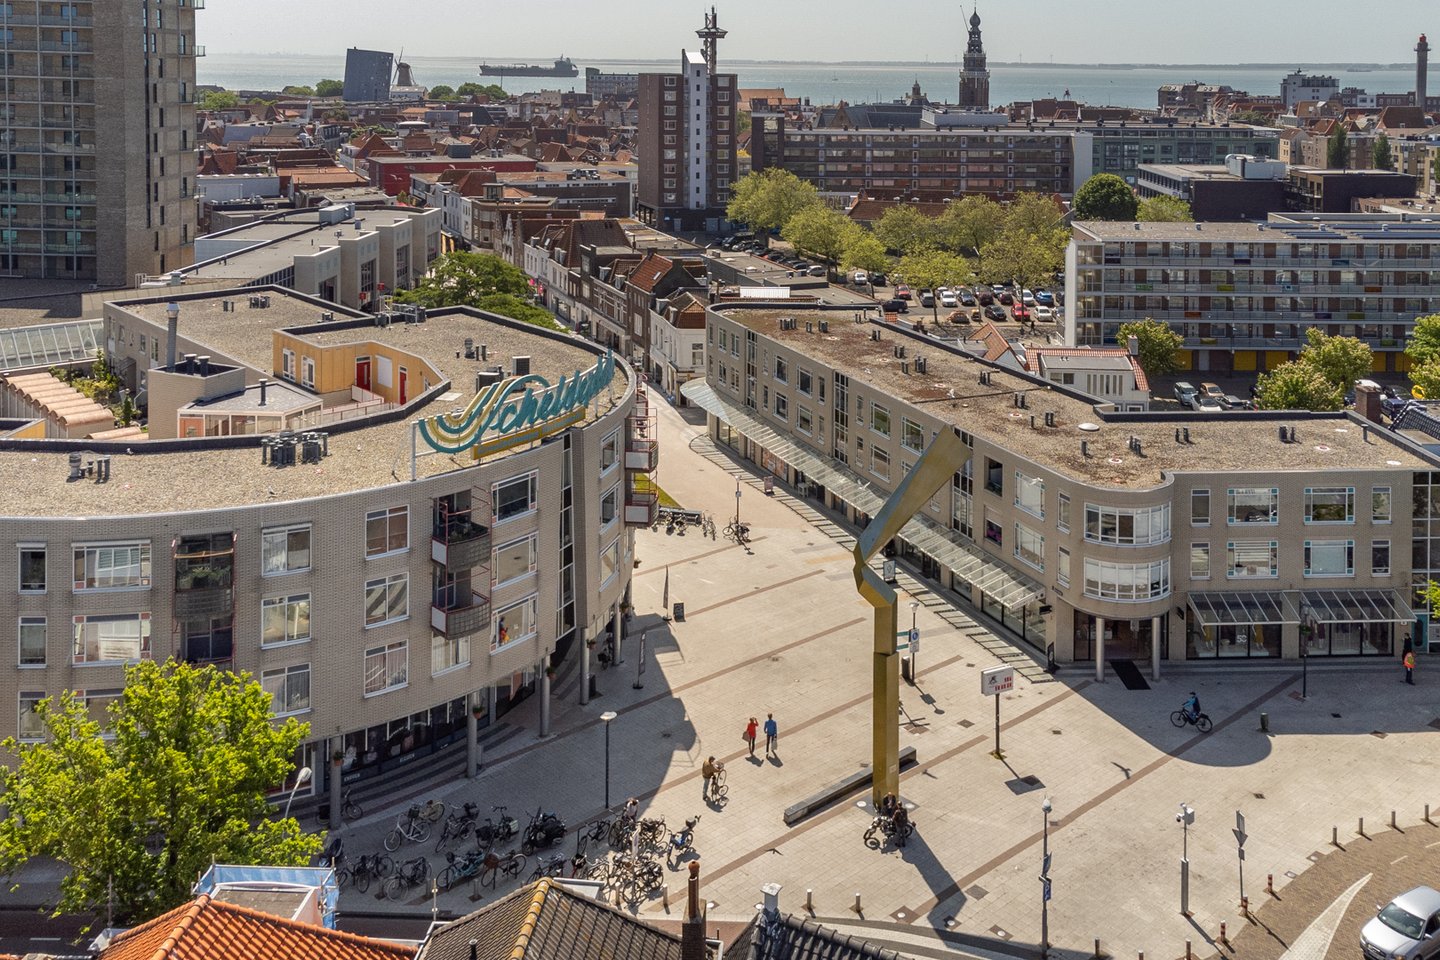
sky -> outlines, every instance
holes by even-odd
[[[1395,63],[1411,61],[1417,35],[1434,31],[1440,47],[1440,7],[1431,0],[1386,0],[1370,4],[1347,0],[1210,0],[1186,3],[1163,0],[978,0],[987,53],[993,61],[1092,63]],[[653,0],[211,0],[198,14],[198,41],[217,54],[257,53],[340,54],[349,45],[404,52],[409,56],[500,58],[675,59],[682,47],[693,47],[708,4]],[[920,0],[715,0],[720,26],[730,32],[720,47],[721,59],[808,61],[954,61],[963,51],[970,6]],[[1364,23],[1366,9],[1383,11],[1382,24]]]

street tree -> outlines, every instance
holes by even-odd
[[[1006,216],[1005,210],[990,197],[974,195],[951,202],[936,220],[935,227],[938,245],[952,252],[978,256],[980,249],[998,237],[1004,229]]]
[[[202,97],[199,106],[201,110],[214,111],[236,107],[241,103],[236,92],[226,90],[206,92]]]
[[[1055,231],[1040,235],[1028,235],[1008,231],[983,247],[980,256],[980,273],[989,283],[1014,281],[1025,287],[1044,286],[1063,264],[1063,244],[1056,243]]]
[[[1121,347],[1127,347],[1130,336],[1137,337],[1140,365],[1151,381],[1179,370],[1178,352],[1183,347],[1183,338],[1166,324],[1151,318],[1121,324],[1117,331],[1117,341]]]
[[[1022,192],[1005,206],[1004,231],[1036,236],[1056,234],[1068,240],[1068,232],[1063,225],[1064,211],[1052,197],[1034,192]]]
[[[896,266],[895,272],[908,284],[916,287],[933,289],[969,281],[975,275],[971,263],[963,257],[946,251],[928,249],[914,252],[902,257]],[[938,296],[932,308],[932,315],[938,319]]]
[[[832,264],[838,263],[844,251],[850,232],[860,229],[843,214],[820,204],[813,204],[797,211],[782,227],[781,236],[802,253]]]
[[[315,96],[314,88],[307,85],[287,85],[282,88],[282,93],[288,96],[303,97],[311,97]]]
[[[1412,366],[1409,376],[1412,386],[1412,395],[1421,399],[1440,400],[1440,359],[1433,359],[1423,364]]]
[[[320,79],[314,86],[316,97],[337,97],[342,95],[343,91],[343,81],[335,79]]]
[[[441,84],[430,88],[427,92],[427,99],[436,100],[450,100],[455,99],[456,95],[455,89],[448,85]]]
[[[0,828],[0,868],[9,876],[34,857],[54,858],[66,868],[55,913],[101,913],[112,902],[116,922],[133,925],[188,901],[195,878],[213,863],[303,866],[322,847],[320,834],[306,834],[294,818],[276,820],[268,798],[295,772],[294,757],[309,728],[292,717],[278,722],[272,716],[272,695],[248,675],[173,661],[142,661],[126,668],[126,687],[99,721],[72,691],[41,702],[34,712],[34,742],[3,741],[14,762],[0,776],[5,802]]]
[[[1073,206],[1075,220],[1134,221],[1137,213],[1138,201],[1133,191],[1124,180],[1113,174],[1102,173],[1091,176],[1074,194]]]
[[[852,224],[846,236],[844,251],[841,258],[841,268],[847,273],[856,270],[864,270],[868,272],[883,272],[889,268],[889,259],[884,245],[872,233]]]
[[[1136,219],[1143,222],[1192,222],[1194,218],[1190,205],[1180,198],[1161,195],[1140,200],[1138,207]]]
[[[456,96],[463,98],[483,95],[493,100],[504,100],[509,96],[499,84],[481,84],[473,81],[461,84],[456,90]]]
[[[430,308],[460,305],[478,306],[480,299],[493,294],[508,294],[524,299],[531,295],[528,280],[520,270],[505,260],[491,254],[461,251],[442,254],[434,263],[429,273],[412,289],[398,292],[395,297],[398,302],[416,304]]]
[[[1315,367],[1331,384],[1340,388],[1342,394],[1350,389],[1356,381],[1372,372],[1372,348],[1355,337],[1328,335],[1318,328],[1309,328],[1306,332],[1307,344],[1302,349],[1299,360]]]
[[[875,235],[888,251],[902,256],[934,247],[936,243],[936,222],[911,205],[899,205],[886,210],[874,223],[872,229]]]
[[[1390,171],[1394,169],[1394,161],[1388,136],[1381,132],[1377,137],[1372,147],[1372,167],[1377,170]]]
[[[1329,169],[1348,169],[1350,158],[1350,147],[1347,130],[1342,123],[1336,122],[1334,130],[1327,141],[1326,150],[1326,164]]]
[[[1406,342],[1405,352],[1409,357],[1413,366],[1419,366],[1440,358],[1440,313],[1418,317],[1414,320],[1410,339]]]
[[[1331,383],[1317,367],[1307,362],[1298,360],[1281,364],[1273,372],[1260,374],[1257,383],[1257,405],[1260,409],[1282,410],[1338,411],[1343,405],[1344,389]]]
[[[727,219],[745,224],[757,233],[768,237],[769,231],[782,228],[798,212],[804,208],[821,204],[818,192],[813,185],[800,179],[789,171],[776,168],[769,168],[762,171],[749,173],[734,184],[727,210]]]

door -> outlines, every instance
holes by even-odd
[[[356,367],[355,380],[356,386],[363,390],[371,391],[371,362],[369,357],[362,357],[356,359]]]
[[[408,376],[406,368],[402,366],[399,369],[399,403],[402,405],[406,403],[408,398],[407,394]]]

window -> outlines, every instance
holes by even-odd
[[[1056,572],[1056,581],[1059,586],[1069,586],[1071,578],[1071,556],[1069,550],[1063,547],[1058,549],[1058,554]]]
[[[1193,542],[1190,549],[1190,579],[1210,579],[1210,546],[1208,542]]]
[[[49,698],[45,692],[21,692],[19,696],[19,714],[17,736],[22,741],[44,739],[45,727],[39,711],[40,704]]]
[[[1390,523],[1392,518],[1391,507],[1391,487],[1373,487],[1372,492],[1372,522],[1377,524],[1384,523]]]
[[[985,523],[984,534],[984,539],[997,545],[1003,545],[1003,532],[1001,526],[995,522],[987,519]]]
[[[600,578],[602,589],[614,577],[619,567],[619,540],[617,539],[600,552]]]
[[[1355,487],[1306,487],[1305,492],[1305,523],[1353,523],[1355,508]]]
[[[22,593],[43,593],[46,589],[46,565],[47,553],[45,545],[30,545],[22,544],[19,548],[19,588]]]
[[[46,664],[47,622],[45,617],[20,617],[19,622],[19,665],[23,667],[28,666],[42,666]]]
[[[310,640],[312,635],[310,618],[311,594],[306,593],[295,595],[262,599],[261,608],[262,647]]]
[[[1019,471],[1015,471],[1015,506],[1036,517],[1044,518],[1044,483],[1042,479],[1030,477]]]
[[[450,638],[440,635],[432,635],[431,664],[432,676],[470,663],[470,638],[466,636]]]
[[[1058,530],[1062,532],[1069,532],[1071,524],[1071,502],[1069,496],[1065,494],[1058,494],[1056,525]]]
[[[1002,494],[1004,467],[1002,462],[986,458],[986,477],[985,488],[988,492],[998,495]]]
[[[890,468],[891,462],[887,451],[878,446],[871,446],[871,473],[884,480],[890,480]]]
[[[371,558],[405,550],[408,546],[409,509],[404,505],[368,512],[366,516],[366,557]]]
[[[1372,541],[1372,576],[1384,576],[1390,574],[1390,541],[1386,540]]]
[[[1087,503],[1085,507],[1085,539],[1090,542],[1122,545],[1127,546],[1163,543],[1170,539],[1168,503],[1149,507],[1125,508],[1092,505]]]
[[[536,474],[532,473],[497,483],[492,489],[492,500],[494,504],[496,522],[502,522],[536,510]]]
[[[1142,601],[1168,596],[1170,591],[1169,574],[1169,559],[1129,564],[1088,559],[1084,560],[1085,578],[1084,595],[1094,598],[1122,601]]]
[[[777,357],[775,361],[775,370],[774,379],[780,383],[788,383],[788,366],[787,361],[783,358]]]
[[[617,429],[605,437],[601,446],[601,472],[608,471],[619,463],[619,430]]]
[[[871,430],[885,437],[890,437],[891,425],[890,414],[887,407],[871,402]]]
[[[1206,489],[1193,489],[1191,493],[1191,525],[1196,526],[1208,526],[1210,522],[1210,491]]]
[[[365,654],[364,671],[364,695],[369,696],[405,686],[408,682],[408,641],[402,640],[387,645],[367,649]]]
[[[1354,540],[1306,540],[1304,544],[1304,575],[1308,577],[1343,576],[1354,576]]]
[[[602,528],[607,527],[619,517],[618,509],[620,488],[618,482],[602,496],[600,506],[600,516]]]
[[[315,381],[315,365],[312,358],[306,356],[301,359],[301,385],[313,389]]]
[[[799,392],[807,396],[812,394],[812,373],[804,368],[798,368],[798,377],[797,388]]]
[[[261,540],[262,576],[274,576],[298,572],[310,569],[311,528],[308,524],[262,530]]]
[[[1243,578],[1274,578],[1278,576],[1278,541],[1243,541],[1227,543],[1227,577],[1232,579]]]
[[[137,614],[76,616],[73,621],[74,629],[73,662],[77,664],[128,662],[151,657],[150,634],[150,613]]]
[[[923,452],[924,446],[924,434],[920,425],[902,416],[902,424],[901,443],[903,447],[915,452]]]
[[[121,699],[123,691],[116,689],[101,689],[76,691],[83,704],[89,719],[104,727],[110,723],[110,707]],[[113,732],[108,731],[102,735],[107,739],[113,737]]]
[[[1227,490],[1228,510],[1228,523],[1232,525],[1255,524],[1267,524],[1272,525],[1278,523],[1278,488],[1231,488]]]
[[[261,679],[263,688],[272,695],[272,712],[276,717],[306,712],[310,709],[310,667],[309,663],[263,671]]]
[[[282,378],[287,380],[294,381],[295,377],[295,355],[293,351],[289,349],[282,349]]]
[[[150,541],[142,542],[86,545],[77,545],[74,549],[74,590],[133,589],[150,587],[151,568]]]
[[[813,417],[810,409],[802,405],[797,405],[796,416],[796,425],[797,431],[806,435],[813,435]]]
[[[528,575],[537,571],[537,553],[538,535],[532,535],[497,546],[493,552],[493,565],[495,581],[497,586]]]
[[[1014,556],[1037,569],[1044,570],[1044,538],[1041,534],[1022,524],[1016,523],[1015,528],[1015,535]]]
[[[776,392],[775,399],[775,413],[777,417],[784,420],[788,420],[788,398]]]
[[[536,634],[537,612],[537,597],[532,596],[499,610],[494,618],[491,643],[491,652],[495,653],[510,645],[532,638]]]
[[[408,616],[408,574],[402,573],[387,577],[368,580],[365,585],[365,626],[370,627],[403,619]]]

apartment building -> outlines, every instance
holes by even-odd
[[[206,51],[195,43],[196,12],[204,0],[146,0],[124,3],[95,0],[6,0],[0,3],[0,240],[0,277],[50,278],[129,286],[137,274],[155,275],[190,263],[195,228],[193,131],[196,59]]]
[[[0,474],[13,474],[0,516],[0,567],[8,577],[11,617],[0,629],[18,656],[0,676],[0,698],[17,705],[0,732],[25,739],[40,734],[34,707],[42,698],[77,689],[96,716],[119,694],[126,662],[172,657],[249,672],[273,693],[275,714],[305,719],[312,731],[298,758],[328,784],[377,775],[456,743],[466,743],[473,769],[477,730],[533,690],[549,702],[548,664],[572,651],[589,662],[585,644],[610,628],[623,635],[621,614],[634,564],[633,527],[654,518],[655,427],[636,374],[595,344],[469,309],[374,317],[272,286],[122,301],[105,304],[105,341],[128,387],[145,397],[154,439],[132,443],[0,440]],[[526,374],[574,384],[564,420],[527,424],[528,433],[488,428],[465,437],[446,417],[480,389]]]
[[[1440,311],[1440,228],[1426,216],[1403,214],[1273,215],[1259,223],[1075,223],[1066,259],[1065,337],[1068,345],[1114,345],[1119,324],[1148,316],[1167,323],[1185,338],[1181,361],[1187,369],[1220,373],[1270,370],[1296,355],[1312,326],[1332,335],[1356,336],[1373,347],[1376,372],[1399,372],[1409,369],[1404,347],[1415,318]]]
[[[703,42],[701,51],[683,51],[680,73],[639,75],[640,124],[638,128],[636,158],[639,165],[638,211],[641,219],[664,229],[685,230],[716,229],[723,220],[732,182],[742,176],[737,164],[735,109],[737,97],[736,75],[718,71],[717,44],[728,32],[719,27],[713,7],[697,34]]]
[[[1140,661],[1157,677],[1166,662],[1269,662],[1307,657],[1396,657],[1416,624],[1411,590],[1430,576],[1427,523],[1411,529],[1412,510],[1428,518],[1436,458],[1418,443],[1355,415],[1120,413],[1069,386],[986,362],[941,341],[886,323],[856,321],[849,310],[795,309],[776,304],[712,306],[707,313],[705,378],[684,385],[681,393],[706,410],[710,436],[824,508],[865,527],[941,430],[956,431],[969,453],[950,480],[901,531],[889,551],[913,563],[929,586],[965,603],[1009,640],[1043,660],[1092,665],[1099,680],[1110,660]]]

